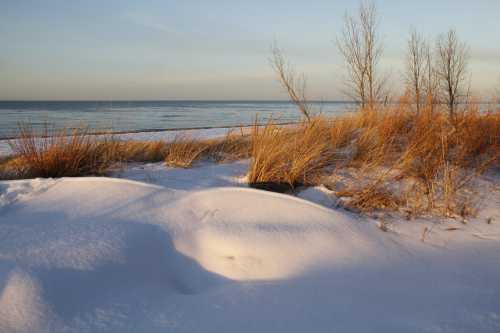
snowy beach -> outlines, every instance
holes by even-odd
[[[0,333],[486,333],[500,333],[500,45],[498,41],[500,1],[379,1],[375,0],[297,1],[15,1],[0,1],[0,229]]]
[[[422,219],[411,221],[392,219],[388,232],[381,232],[377,221],[335,208],[335,198],[320,188],[311,188],[296,197],[250,189],[242,182],[248,164],[243,161],[223,165],[203,164],[191,169],[175,169],[156,164],[132,166],[115,176],[126,178],[89,178],[3,181],[0,187],[0,332],[252,332],[261,331],[284,332],[378,331],[391,332],[497,332],[500,328],[500,191],[497,180],[483,177],[484,199],[481,214],[465,225],[455,220]],[[420,236],[426,227],[430,230],[423,241]]]

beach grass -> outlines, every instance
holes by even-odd
[[[317,117],[309,121],[305,121],[293,127],[287,127],[277,126],[271,121],[262,127],[255,125],[252,131],[252,151],[248,179],[250,186],[263,189],[269,189],[279,191],[285,191],[296,187],[316,184],[322,174],[326,171],[326,167],[330,164],[334,151],[329,140],[329,123],[325,118]]]
[[[94,134],[86,125],[71,129],[49,130],[47,125],[44,134],[36,133],[29,124],[20,124],[17,138],[9,141],[13,155],[0,160],[0,179],[48,178],[90,176],[103,176],[127,163],[145,163],[164,162],[167,166],[186,168],[192,167],[196,162],[205,161],[220,163],[249,158],[251,152],[250,137],[241,131],[230,131],[222,138],[204,139],[192,138],[186,135],[178,135],[169,141],[147,141],[119,140],[111,134]]]
[[[0,178],[5,179],[90,176],[102,176],[130,162],[141,163],[161,162],[170,167],[190,168],[202,161],[221,163],[249,158],[248,184],[254,188],[282,192],[289,192],[305,186],[325,185],[332,190],[346,208],[366,213],[381,210],[405,210],[411,216],[431,212],[447,215],[466,215],[473,211],[462,191],[476,176],[499,166],[500,146],[500,114],[499,110],[481,111],[478,105],[466,104],[451,120],[444,108],[430,104],[423,106],[417,114],[412,104],[403,101],[387,106],[367,107],[356,112],[336,117],[314,116],[294,125],[281,126],[271,121],[264,125],[255,124],[249,131],[229,131],[223,138],[199,139],[180,134],[168,141],[121,141],[110,135],[94,135],[86,126],[71,130],[65,129],[41,136],[36,134],[29,125],[21,125],[17,139],[10,141],[14,155],[0,160]],[[346,172],[352,175],[346,181]]]
[[[336,192],[337,197],[345,198],[345,206],[356,211],[369,212],[376,210],[405,210],[414,216],[430,211],[446,215],[465,215],[472,210],[460,192],[478,175],[497,165],[500,152],[500,113],[496,110],[481,113],[478,105],[465,105],[452,121],[445,110],[429,104],[416,113],[411,104],[399,103],[392,106],[363,109],[356,113],[336,118],[314,117],[292,128],[285,128],[269,123],[263,128],[255,127],[252,134],[253,147],[248,179],[251,186],[280,191],[290,190],[300,186],[318,185],[328,183],[331,188],[336,188],[331,179],[347,170],[354,170],[355,178],[347,184],[342,184],[342,190]]]
[[[32,178],[41,177],[46,178],[69,177],[92,175],[103,175],[109,168],[115,159],[115,152],[112,148],[111,141],[107,136],[98,138],[86,127],[81,127],[74,129],[62,129],[49,133],[47,126],[43,136],[37,135],[29,124],[20,125],[18,138],[9,142],[15,157],[10,162],[11,172],[21,178]]]

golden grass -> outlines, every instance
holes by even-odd
[[[229,162],[237,160],[246,159],[250,157],[252,152],[251,137],[245,134],[241,128],[239,132],[233,131],[229,131],[224,138],[207,140],[208,147],[206,150],[206,158],[216,162]]]
[[[410,105],[402,100],[399,104],[387,107],[374,107],[337,118],[313,117],[309,123],[302,123],[294,127],[280,127],[270,123],[262,128],[255,126],[252,135],[252,156],[248,180],[250,185],[273,190],[284,191],[302,185],[313,185],[321,183],[323,177],[348,168],[355,168],[359,178],[336,195],[348,198],[345,202],[352,208],[363,212],[406,209],[416,213],[440,211],[443,215],[463,214],[471,211],[459,193],[473,178],[493,165],[498,165],[500,129],[500,111],[481,113],[477,105],[469,105],[461,110],[451,122],[446,112],[435,105],[424,105],[418,114],[413,111]],[[393,190],[394,184],[400,185],[398,191]]]
[[[328,122],[320,117],[303,123],[292,129],[275,125],[271,121],[265,127],[254,126],[252,132],[252,157],[248,177],[249,184],[254,187],[282,191],[293,188],[297,186],[314,184],[319,177],[325,172],[325,168],[332,157],[331,143],[329,139],[329,129]]]
[[[481,114],[477,108],[471,107],[456,116],[455,120],[452,124],[444,112],[437,112],[429,106],[417,115],[409,113],[388,113],[387,117],[396,119],[379,123],[373,128],[380,133],[377,147],[384,147],[378,151],[374,149],[367,153],[372,161],[377,159],[377,165],[382,165],[395,172],[387,172],[380,175],[378,179],[367,187],[359,188],[352,203],[362,209],[367,206],[376,207],[382,189],[387,183],[410,179],[415,180],[414,186],[410,189],[411,193],[402,193],[406,200],[400,200],[401,204],[392,206],[396,209],[401,207],[403,202],[413,210],[428,211],[438,210],[444,215],[464,214],[472,209],[464,208],[465,204],[458,193],[477,175],[483,172],[491,165],[498,162],[498,141],[500,133],[500,125],[498,114]],[[385,205],[379,205],[383,209]]]
[[[248,158],[250,155],[250,138],[242,133],[238,135],[230,130],[223,138],[200,140],[195,139],[184,136],[176,136],[173,141],[167,144],[166,151],[165,162],[167,166],[186,168],[190,167],[196,162],[203,160],[211,161],[219,163]]]
[[[0,179],[12,179],[42,177],[69,177],[93,175],[104,175],[112,168],[118,168],[120,164],[130,162],[165,162],[167,166],[186,168],[201,160],[209,160],[219,163],[237,160],[250,157],[250,136],[230,131],[222,138],[198,140],[181,135],[177,136],[171,141],[118,141],[110,135],[95,135],[83,126],[73,130],[64,129],[50,132],[47,125],[43,135],[37,135],[29,125],[21,125],[19,129],[18,138],[10,141],[13,156],[0,160]]]
[[[193,163],[201,159],[204,151],[208,150],[208,143],[205,141],[200,141],[190,138],[182,136],[177,136],[173,141],[168,144],[165,160],[166,165],[172,167],[177,167],[186,168],[191,167]]]
[[[0,180],[6,180],[17,179],[16,174],[14,170],[15,159],[11,157],[3,157],[1,158],[0,159]]]
[[[95,136],[90,133],[86,127],[72,130],[63,129],[49,136],[47,128],[44,136],[38,137],[29,125],[21,125],[19,138],[9,142],[15,157],[9,164],[12,171],[18,178],[27,178],[42,177],[46,178],[59,177],[69,177],[91,175],[103,175],[114,161],[114,151],[109,147],[107,139],[97,140]]]
[[[159,162],[164,160],[167,153],[167,143],[163,141],[116,141],[111,144],[115,146],[114,148],[116,151],[120,161],[125,162]]]
[[[467,215],[474,211],[468,204],[469,197],[463,191],[474,178],[492,166],[499,167],[500,145],[500,110],[480,112],[479,106],[471,104],[463,107],[451,122],[445,110],[436,105],[423,105],[418,114],[402,99],[401,104],[385,107],[375,107],[334,118],[319,116],[292,126],[279,126],[270,121],[264,126],[253,125],[250,135],[234,131],[221,138],[200,140],[180,135],[169,141],[140,142],[136,141],[117,141],[110,136],[96,137],[83,128],[73,131],[63,130],[50,137],[37,138],[29,126],[21,127],[19,138],[10,143],[16,156],[0,161],[0,177],[4,179],[18,178],[104,175],[112,166],[122,162],[165,162],[166,166],[188,168],[201,161],[224,162],[250,158],[248,182],[251,186],[274,191],[286,192],[300,186],[307,186],[330,182],[333,175],[339,175],[346,170],[355,170],[356,180],[342,187],[337,196],[344,198],[345,206],[362,212],[381,210],[403,210],[410,215],[434,212],[445,215]]]

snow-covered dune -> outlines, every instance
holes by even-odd
[[[294,197],[241,188],[218,188],[199,191],[179,191],[132,181],[106,178],[74,179],[0,182],[0,332],[375,332],[500,332],[500,228],[494,224],[487,227],[473,225],[475,232],[488,237],[475,237],[472,232],[439,232],[438,227],[425,244],[405,231],[381,233],[374,224],[342,212],[331,210]]]

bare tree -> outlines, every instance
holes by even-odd
[[[424,38],[414,29],[410,32],[410,37],[408,41],[408,45],[405,77],[408,89],[412,93],[416,105],[417,113],[419,113],[423,101],[423,97],[425,97],[426,83],[427,78],[426,67],[430,54],[428,54],[428,45]]]
[[[368,81],[369,99],[370,104],[380,99],[382,92],[382,83],[377,76],[376,69],[377,66],[383,51],[382,45],[379,42],[379,37],[377,33],[377,13],[375,5],[372,1],[371,3],[361,4],[359,14],[362,30],[365,48],[365,53],[366,73]]]
[[[425,95],[430,106],[433,110],[435,101],[437,98],[437,93],[438,81],[434,64],[433,54],[429,43],[426,41],[425,50],[425,79],[424,83],[425,91]]]
[[[278,77],[280,83],[287,92],[292,103],[294,103],[307,120],[310,121],[310,111],[309,104],[306,97],[306,80],[304,75],[297,75],[293,67],[286,59],[281,49],[275,43],[271,48],[272,55],[270,62]]]
[[[469,49],[465,43],[460,42],[455,31],[451,30],[445,35],[441,35],[438,39],[436,45],[437,56],[436,63],[436,72],[439,82],[439,89],[449,109],[450,116],[453,120],[455,117],[456,109],[461,97],[463,97],[467,89],[465,86],[467,79],[467,67],[469,55]]]
[[[358,23],[351,17],[346,15],[345,20],[345,24],[341,40],[337,40],[338,49],[344,58],[348,73],[348,78],[346,82],[347,89],[346,94],[364,107],[367,101],[366,75],[365,56],[364,58],[363,43],[361,37],[361,32]]]
[[[382,91],[385,80],[378,75],[377,67],[383,51],[383,47],[378,35],[377,30],[378,25],[377,18],[377,11],[374,2],[362,2],[359,9],[357,16],[352,16],[346,13],[344,21],[344,28],[341,36],[337,41],[338,48],[344,59],[348,73],[346,94],[362,105],[372,105],[383,97]]]

